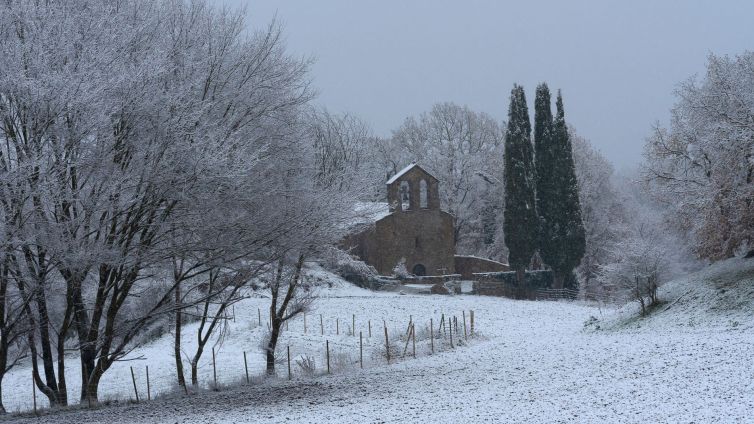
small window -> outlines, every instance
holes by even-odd
[[[416,276],[425,276],[426,274],[426,269],[424,265],[422,264],[415,264],[412,270],[412,273]]]
[[[401,210],[405,211],[408,210],[410,206],[410,196],[411,196],[409,183],[406,181],[402,181],[400,185]]]
[[[420,182],[420,208],[428,208],[428,189],[426,180],[422,179]]]

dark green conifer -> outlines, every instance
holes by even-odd
[[[534,147],[535,151],[536,187],[536,201],[539,220],[539,239],[538,248],[541,259],[548,265],[552,257],[559,253],[559,248],[548,243],[555,237],[558,221],[560,217],[559,192],[561,182],[557,171],[557,155],[554,137],[553,118],[551,110],[551,98],[548,86],[543,82],[537,87],[535,101]]]
[[[565,118],[562,97],[558,91],[556,106],[557,110],[552,133],[552,149],[544,153],[543,160],[553,165],[537,165],[538,169],[550,169],[551,176],[543,179],[543,193],[537,195],[543,200],[539,204],[542,228],[539,246],[542,259],[554,272],[554,288],[561,289],[565,280],[579,264],[585,252],[585,233],[581,213],[572,147]]]
[[[536,182],[531,134],[531,126],[524,91],[521,86],[515,85],[511,93],[507,129],[505,139],[505,165],[504,174],[505,186],[504,239],[509,252],[509,264],[517,273],[518,284],[523,287],[525,271],[537,246],[537,231],[538,227],[535,198],[535,188]]]

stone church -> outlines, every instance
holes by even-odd
[[[387,181],[387,197],[389,214],[377,220],[366,228],[348,237],[344,241],[347,248],[383,275],[390,275],[398,264],[403,262],[408,272],[417,276],[433,276],[461,274],[468,279],[473,273],[507,271],[507,265],[501,263],[480,258],[455,255],[454,216],[440,209],[439,180],[416,163],[412,163]]]

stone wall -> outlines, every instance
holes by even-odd
[[[516,280],[516,271],[508,272],[478,273],[473,275],[475,281],[474,286],[474,293],[482,295],[497,296],[513,298],[522,298],[534,300],[538,298],[541,291],[545,291],[552,288],[553,280],[553,273],[549,270],[539,270],[525,272],[525,286],[522,291],[518,286]],[[572,291],[576,290],[578,285],[573,274],[566,282],[566,289]]]
[[[461,275],[463,279],[468,280],[474,279],[474,274],[479,273],[500,272],[509,271],[509,266],[499,262],[472,256],[468,256],[456,255],[454,258],[455,272]]]
[[[375,223],[374,244],[377,250],[374,255],[367,251],[365,261],[376,268],[380,274],[390,274],[395,266],[404,258],[406,269],[411,273],[417,264],[423,265],[428,275],[451,274],[455,273],[454,258],[455,248],[454,243],[453,216],[438,209],[420,209],[393,213]],[[367,250],[369,246],[367,241]]]

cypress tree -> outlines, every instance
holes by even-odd
[[[531,259],[537,247],[537,219],[535,197],[535,175],[533,151],[531,140],[531,126],[523,87],[515,85],[511,93],[507,129],[505,137],[505,163],[504,176],[505,186],[504,239],[509,252],[509,264],[517,273],[517,279],[519,286],[523,289],[525,270]]]
[[[552,165],[538,165],[538,169],[549,167],[551,177],[543,180],[542,202],[539,206],[542,225],[542,237],[540,237],[540,252],[545,263],[552,268],[554,275],[554,288],[561,289],[567,276],[578,266],[585,252],[585,235],[578,193],[578,186],[573,158],[572,146],[564,116],[562,97],[559,90],[556,103],[556,116],[553,124],[551,153],[543,153],[543,159]]]
[[[545,263],[549,264],[553,256],[559,254],[560,246],[554,246],[550,243],[555,237],[558,221],[562,212],[558,198],[561,182],[556,169],[557,152],[554,137],[553,118],[551,108],[551,98],[548,86],[543,82],[536,88],[535,107],[535,118],[534,137],[536,180],[536,202],[539,221],[539,233],[538,248],[540,256]]]

